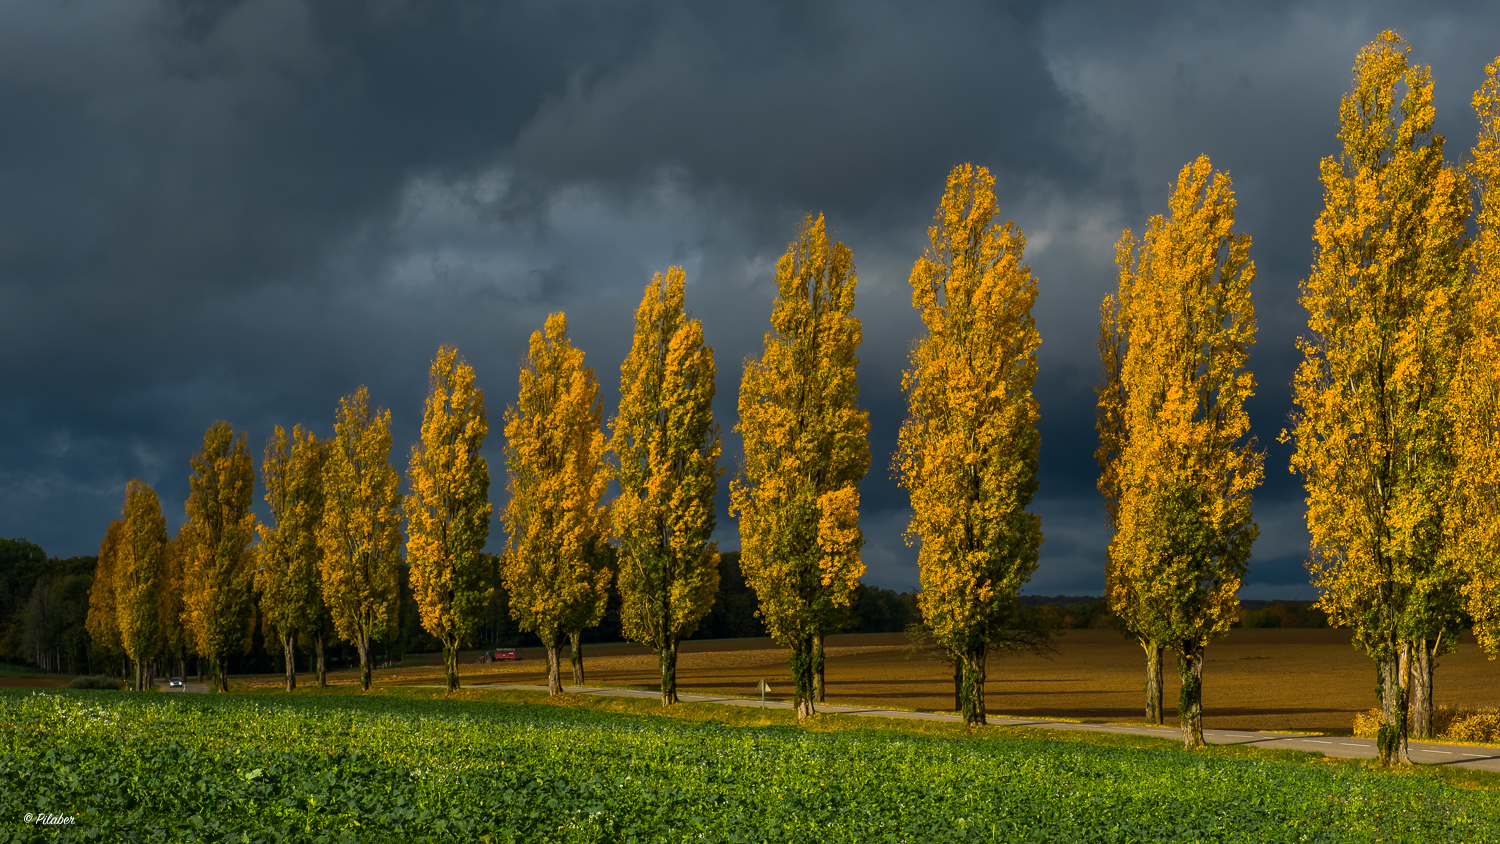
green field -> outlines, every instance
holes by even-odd
[[[1132,738],[1140,747],[1010,737],[996,729],[977,737],[929,735],[897,729],[803,729],[793,726],[746,726],[549,706],[385,696],[210,696],[13,690],[0,694],[0,840],[329,841],[343,840],[936,842],[1005,841],[1494,841],[1500,838],[1500,792],[1455,786],[1427,773],[1398,775],[1296,755],[1188,753]],[[26,812],[73,816],[75,825],[40,829],[22,822]]]

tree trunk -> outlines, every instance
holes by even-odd
[[[960,656],[955,653],[950,652],[950,657],[952,661],[954,672],[953,678],[954,690],[954,707],[955,713],[961,713],[963,708],[962,695],[963,662]]]
[[[986,663],[987,645],[982,642],[961,654],[963,671],[962,690],[962,713],[967,727],[983,726],[987,723],[984,690],[986,678]]]
[[[1409,733],[1412,738],[1427,739],[1434,737],[1432,720],[1433,712],[1433,682],[1436,663],[1437,641],[1422,639],[1412,643],[1412,659],[1409,665],[1410,687],[1410,706],[1411,714]]]
[[[320,632],[315,636],[314,645],[316,656],[316,675],[318,688],[327,688],[327,678],[325,654],[325,639],[324,634]]]
[[[1404,665],[1397,648],[1387,648],[1387,654],[1377,661],[1379,673],[1378,678],[1382,712],[1382,722],[1376,739],[1381,765],[1389,766],[1402,760],[1406,736],[1406,686],[1401,675]]]
[[[794,707],[799,721],[815,715],[813,679],[814,672],[813,643],[816,637],[812,636],[805,636],[794,639],[792,646],[791,660],[794,688]]]
[[[1159,725],[1164,724],[1162,661],[1164,649],[1157,642],[1141,642],[1146,654],[1145,712],[1148,723]]]
[[[814,637],[814,650],[813,655],[814,675],[813,679],[814,699],[817,703],[825,703],[825,682],[824,635],[820,634]]]
[[[362,690],[366,692],[372,687],[372,670],[370,658],[371,642],[369,635],[362,633],[356,636],[356,642],[360,661]]]
[[[661,696],[663,708],[678,701],[676,682],[676,667],[678,651],[678,643],[676,639],[672,639],[667,647],[659,652],[659,657],[661,676]]]
[[[1198,643],[1184,642],[1179,647],[1177,660],[1181,682],[1178,713],[1185,749],[1198,749],[1205,746],[1202,723],[1202,675],[1204,660],[1204,646]]]
[[[574,686],[580,686],[584,684],[584,663],[583,650],[581,644],[581,631],[570,631],[570,660]]]
[[[451,642],[444,642],[444,651],[446,691],[452,693],[460,690],[460,680],[458,672],[458,643],[456,639]]]
[[[296,664],[295,641],[295,632],[290,631],[283,637],[286,677],[286,691],[291,692],[295,691],[296,685]]]
[[[560,638],[554,637],[550,643],[544,643],[548,662],[548,694],[554,696],[562,693],[562,686],[560,672]]]
[[[145,691],[142,680],[143,670],[143,660],[138,658],[133,661],[132,691]]]
[[[226,654],[214,660],[214,665],[216,677],[217,689],[218,693],[228,693],[227,653]]]

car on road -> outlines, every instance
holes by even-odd
[[[495,649],[486,651],[481,654],[480,659],[480,663],[488,663],[503,660],[518,660],[522,658],[519,648],[497,648]]]
[[[172,677],[169,682],[169,687],[176,688],[180,688],[184,686],[184,682],[182,678],[178,677]]]

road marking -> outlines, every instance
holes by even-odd
[[[1461,754],[1468,757],[1481,758],[1490,758],[1484,755],[1476,754],[1463,753]]]
[[[1332,744],[1333,742],[1328,741],[1312,740],[1308,740],[1304,739],[1303,741],[1313,743]]]
[[[1420,752],[1435,753],[1446,755],[1452,755],[1451,752],[1431,750],[1427,749],[1420,748],[1416,749]]]
[[[1368,748],[1368,745],[1353,743],[1339,743],[1343,746],[1350,746],[1355,747]]]

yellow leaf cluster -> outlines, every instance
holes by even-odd
[[[613,530],[619,543],[618,578],[624,635],[664,654],[695,630],[700,619],[711,609],[719,583],[716,545],[709,541],[715,526],[714,496],[718,490],[720,439],[712,414],[716,372],[712,348],[704,343],[702,324],[684,311],[685,275],[681,267],[671,267],[665,276],[657,272],[647,287],[635,316],[636,327],[631,351],[622,365],[619,414],[611,421],[610,449],[616,461],[620,495],[612,507]]]
[[[410,566],[411,584],[423,627],[441,641],[450,654],[474,631],[493,597],[487,560],[483,554],[492,509],[488,499],[489,479],[487,460],[479,453],[489,429],[481,390],[475,386],[475,372],[451,346],[443,346],[432,363],[420,443],[413,447],[408,473],[409,492],[405,505],[408,521],[407,560]]]
[[[319,587],[337,635],[359,647],[362,662],[367,670],[370,640],[395,631],[401,559],[401,501],[398,474],[389,461],[392,443],[389,410],[369,411],[368,389],[364,386],[339,401],[332,440],[327,442],[327,455],[322,468],[323,508],[316,535],[320,553]]]
[[[731,513],[737,516],[742,547],[741,566],[759,601],[759,613],[772,637],[794,649],[794,672],[817,638],[833,630],[839,608],[847,607],[864,567],[860,557],[862,538],[858,525],[859,485],[869,466],[868,412],[857,405],[856,354],[863,335],[859,319],[852,316],[857,282],[851,251],[840,242],[829,243],[823,216],[805,218],[798,236],[776,264],[777,293],[761,358],[747,360],[740,388],[738,433],[743,437],[745,461],[742,475],[731,482]]]
[[[1465,222],[1469,209],[1466,174],[1443,163],[1443,137],[1434,134],[1431,70],[1407,64],[1407,47],[1389,31],[1359,53],[1354,72],[1354,90],[1343,99],[1340,112],[1343,154],[1320,164],[1326,204],[1315,225],[1316,262],[1301,289],[1301,301],[1309,315],[1310,336],[1298,340],[1304,359],[1294,378],[1296,409],[1288,438],[1296,444],[1291,470],[1304,474],[1312,557],[1309,566],[1323,606],[1336,623],[1355,627],[1357,641],[1379,660],[1393,660],[1398,643],[1426,636],[1442,614],[1441,593],[1451,588],[1443,547],[1443,505],[1452,472],[1450,424],[1447,403],[1464,324]]]
[[[920,311],[928,333],[916,343],[902,381],[911,412],[901,430],[894,466],[910,496],[913,514],[907,533],[908,541],[917,543],[922,591],[919,597],[923,618],[936,639],[952,652],[977,654],[981,670],[983,650],[1008,626],[1017,592],[1034,570],[1042,537],[1038,516],[1025,511],[1036,489],[1038,406],[1033,394],[1040,340],[1031,311],[1037,292],[1036,281],[1023,261],[1024,237],[1014,223],[997,224],[993,177],[986,168],[963,164],[951,172],[929,236],[930,245],[910,274],[914,307]]]
[[[1248,255],[1250,236],[1231,233],[1236,203],[1228,175],[1215,172],[1204,155],[1181,169],[1170,200],[1168,216],[1153,216],[1139,245],[1127,229],[1117,245],[1119,293],[1103,302],[1105,371],[1115,367],[1119,378],[1100,389],[1101,451],[1114,457],[1106,464],[1100,487],[1111,501],[1114,532],[1108,552],[1107,587],[1111,610],[1138,636],[1189,653],[1226,632],[1237,616],[1239,590],[1257,530],[1251,518],[1251,492],[1263,481],[1263,457],[1250,438],[1244,402],[1254,394],[1255,380],[1245,368],[1256,327],[1250,289],[1255,273]]]
[[[565,314],[558,312],[548,316],[544,330],[531,334],[528,358],[520,373],[520,390],[516,405],[506,408],[506,462],[511,496],[505,514],[507,548],[501,564],[501,576],[510,598],[510,611],[523,629],[536,632],[548,649],[555,649],[562,633],[592,626],[603,616],[611,572],[597,563],[597,546],[606,535],[607,512],[601,503],[609,479],[603,463],[602,411],[594,369],[583,365],[584,353],[570,344]]]
[[[249,646],[254,564],[251,542],[255,531],[255,517],[251,509],[254,484],[254,468],[243,431],[237,435],[227,421],[215,421],[205,433],[203,448],[192,456],[189,496],[186,503],[187,520],[180,536],[185,626],[191,631],[197,652],[218,661],[222,678],[224,660],[232,649]]]

